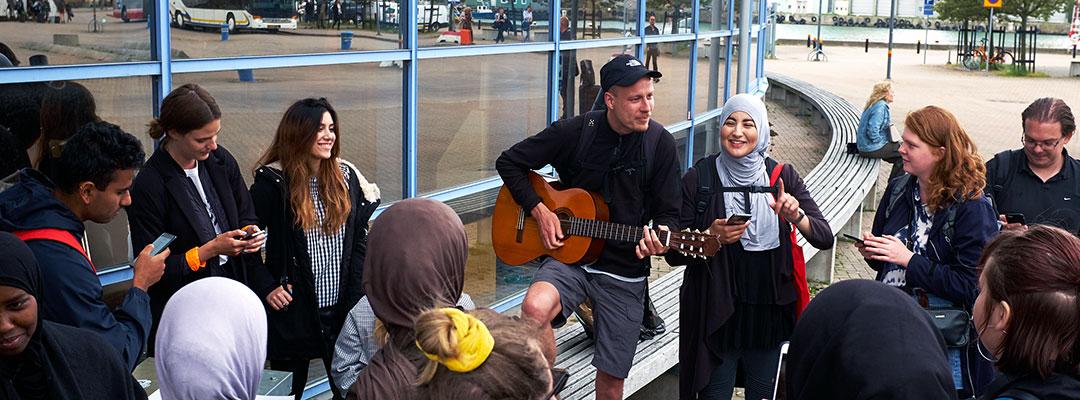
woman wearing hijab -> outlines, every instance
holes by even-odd
[[[299,398],[306,386],[310,360],[320,359],[332,381],[330,362],[337,337],[349,312],[363,295],[362,280],[367,241],[368,222],[380,202],[378,187],[370,182],[349,162],[339,158],[341,126],[336,112],[326,99],[307,98],[296,102],[283,114],[272,144],[260,159],[251,190],[256,214],[271,235],[267,248],[266,267],[252,273],[251,286],[267,304],[271,332],[269,349],[272,369],[293,371],[292,393]],[[336,398],[341,398],[336,383],[331,385]]]
[[[21,399],[146,399],[146,395],[111,345],[96,333],[87,330],[54,323],[39,319],[37,297],[42,287],[37,263],[30,250],[21,240],[6,232],[0,232],[0,254],[5,255],[0,262],[0,322],[0,354],[0,398],[16,400]]]
[[[990,384],[981,399],[1025,399],[1060,400],[1080,398],[1080,239],[1064,230],[1050,226],[1034,225],[1026,230],[1004,232],[987,245],[980,262],[980,291],[973,310],[974,321],[981,342],[988,351],[979,350],[981,356],[993,361],[1001,374]]]
[[[376,334],[384,345],[373,357],[350,390],[349,397],[364,400],[412,399],[421,368],[428,362],[417,346],[413,323],[421,313],[431,308],[453,305],[460,296],[464,283],[464,273],[468,250],[467,237],[460,219],[447,205],[428,199],[409,199],[398,202],[384,211],[375,221],[369,235],[369,254],[365,261],[364,274],[364,287],[372,307],[383,328]]]
[[[943,339],[927,313],[907,295],[878,282],[867,280],[848,280],[833,284],[817,295],[802,315],[792,335],[784,378],[787,400],[850,400],[873,399],[877,400],[956,399],[957,395],[952,386],[952,373],[948,365]]]
[[[831,248],[833,242],[831,229],[794,168],[777,162],[768,157],[770,134],[765,104],[755,96],[740,94],[728,100],[721,114],[721,152],[698,161],[683,177],[683,201],[679,226],[708,231],[720,238],[722,249],[713,257],[700,261],[669,253],[667,260],[673,265],[689,264],[680,294],[680,398],[731,399],[735,381],[736,367],[741,361],[746,373],[746,398],[770,398],[780,344],[790,337],[800,305],[804,305],[808,294],[804,281],[796,278],[805,275],[801,260],[793,257],[792,225],[814,246],[821,249]],[[723,192],[721,188],[771,187],[778,193]],[[729,224],[727,219],[735,214],[750,214],[750,221]],[[714,188],[710,196],[698,196],[703,185]]]
[[[255,400],[266,355],[267,330],[265,313],[257,296],[244,285],[233,280],[219,277],[210,277],[190,284],[176,292],[166,305],[157,335],[158,350],[155,360],[161,398],[167,400],[230,399]]]

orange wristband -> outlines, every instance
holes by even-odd
[[[194,247],[185,254],[186,261],[189,267],[192,271],[197,271],[206,266],[205,262],[200,260],[198,251],[198,247]]]

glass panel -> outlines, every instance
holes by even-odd
[[[688,117],[687,108],[689,81],[690,46],[695,42],[691,41],[683,41],[679,42],[670,42],[657,44],[659,48],[658,70],[665,75],[653,85],[655,89],[654,95],[655,103],[653,118],[663,124],[670,124],[685,121]]]
[[[143,7],[144,0],[89,1],[37,0],[12,0],[4,3],[5,15],[17,15],[14,19],[24,23],[6,22],[0,24],[0,41],[12,49],[18,66],[104,63],[111,62],[144,61],[152,59],[149,48],[150,35]],[[15,11],[11,10],[8,5],[14,5]]]
[[[646,35],[655,34],[681,34],[692,33],[693,4],[691,0],[646,0]],[[655,33],[650,33],[651,27],[656,27]]]
[[[701,6],[699,14],[699,32],[705,32],[715,30],[722,30],[727,29],[727,18],[728,0],[701,0]]]
[[[394,67],[381,67],[376,63],[295,68],[248,70],[253,76],[254,82],[239,81],[237,71],[227,71],[176,75],[173,80],[174,86],[197,82],[214,96],[222,110],[222,126],[218,141],[234,155],[247,182],[252,182],[252,172],[263,151],[270,145],[282,115],[294,101],[307,97],[326,97],[339,115],[340,158],[351,162],[371,181],[379,186],[384,204],[401,198],[401,103],[401,69]]]
[[[418,41],[422,47],[461,44],[483,44],[549,41],[548,21],[550,8],[548,0],[491,0],[487,1],[469,2],[468,6],[459,3],[453,7],[439,4],[431,5],[422,0],[418,10]]]
[[[697,160],[701,158],[719,152],[719,130],[721,125],[719,117],[715,117],[695,126],[694,137],[694,150],[693,159]]]
[[[401,41],[398,26],[398,2],[383,0],[308,0],[304,1],[284,0],[170,0],[171,38],[175,58],[202,58],[281,54],[324,53],[342,51],[384,50],[399,48]],[[223,33],[222,26],[226,26],[230,33]]]
[[[69,139],[83,124],[93,121],[95,115],[102,120],[115,124],[139,138],[146,153],[152,148],[154,143],[143,133],[146,124],[152,116],[152,92],[151,79],[146,77],[47,82],[0,85],[0,120],[9,127],[14,136],[26,149],[30,161],[36,164],[42,158],[44,143]],[[112,265],[128,261],[130,257],[126,214],[122,212],[108,224],[86,223],[87,238],[93,259],[100,271]],[[4,176],[13,171],[3,171]]]
[[[718,37],[704,40],[703,48],[699,48],[699,56],[696,73],[695,111],[697,115],[722,107],[724,100],[724,83],[729,64],[725,58],[727,37]]]
[[[504,263],[495,256],[491,240],[491,214],[493,210],[492,204],[477,212],[469,212],[460,214],[469,239],[469,255],[466,271],[464,291],[469,294],[477,305],[483,307],[508,297],[520,291],[527,289],[538,266],[535,262],[519,266],[514,266]]]
[[[528,53],[522,54],[492,56],[460,57],[437,60],[421,60],[418,69],[417,108],[418,144],[418,192],[428,192],[495,176],[494,161],[502,151],[521,140],[542,130],[547,126],[547,71],[548,53]]]
[[[615,56],[622,54],[636,54],[636,46],[619,46],[573,50],[561,52],[562,65],[570,67],[560,68],[561,74],[559,95],[560,119],[574,116],[589,111],[596,100],[600,89],[600,71],[603,65]]]
[[[680,171],[680,175],[686,171],[686,151],[688,140],[689,129],[683,129],[672,133],[676,143],[676,153],[678,161],[678,166]]]
[[[636,35],[636,29],[638,17],[638,2],[634,0],[616,0],[612,1],[592,0],[561,0],[562,17],[566,18],[570,28],[562,40],[572,40],[623,37]]]

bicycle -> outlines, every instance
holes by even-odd
[[[981,44],[978,48],[973,49],[971,54],[966,54],[962,56],[961,64],[968,70],[974,70],[981,69],[984,64],[988,62],[990,65],[999,64],[1012,64],[1015,59],[1012,53],[999,46],[994,47],[994,53],[993,57],[988,56],[986,52],[987,39],[984,38],[980,40]]]

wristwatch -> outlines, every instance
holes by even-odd
[[[799,223],[806,217],[805,213],[801,208],[797,210],[799,215],[798,218],[793,221],[792,222],[792,223],[797,225]]]

